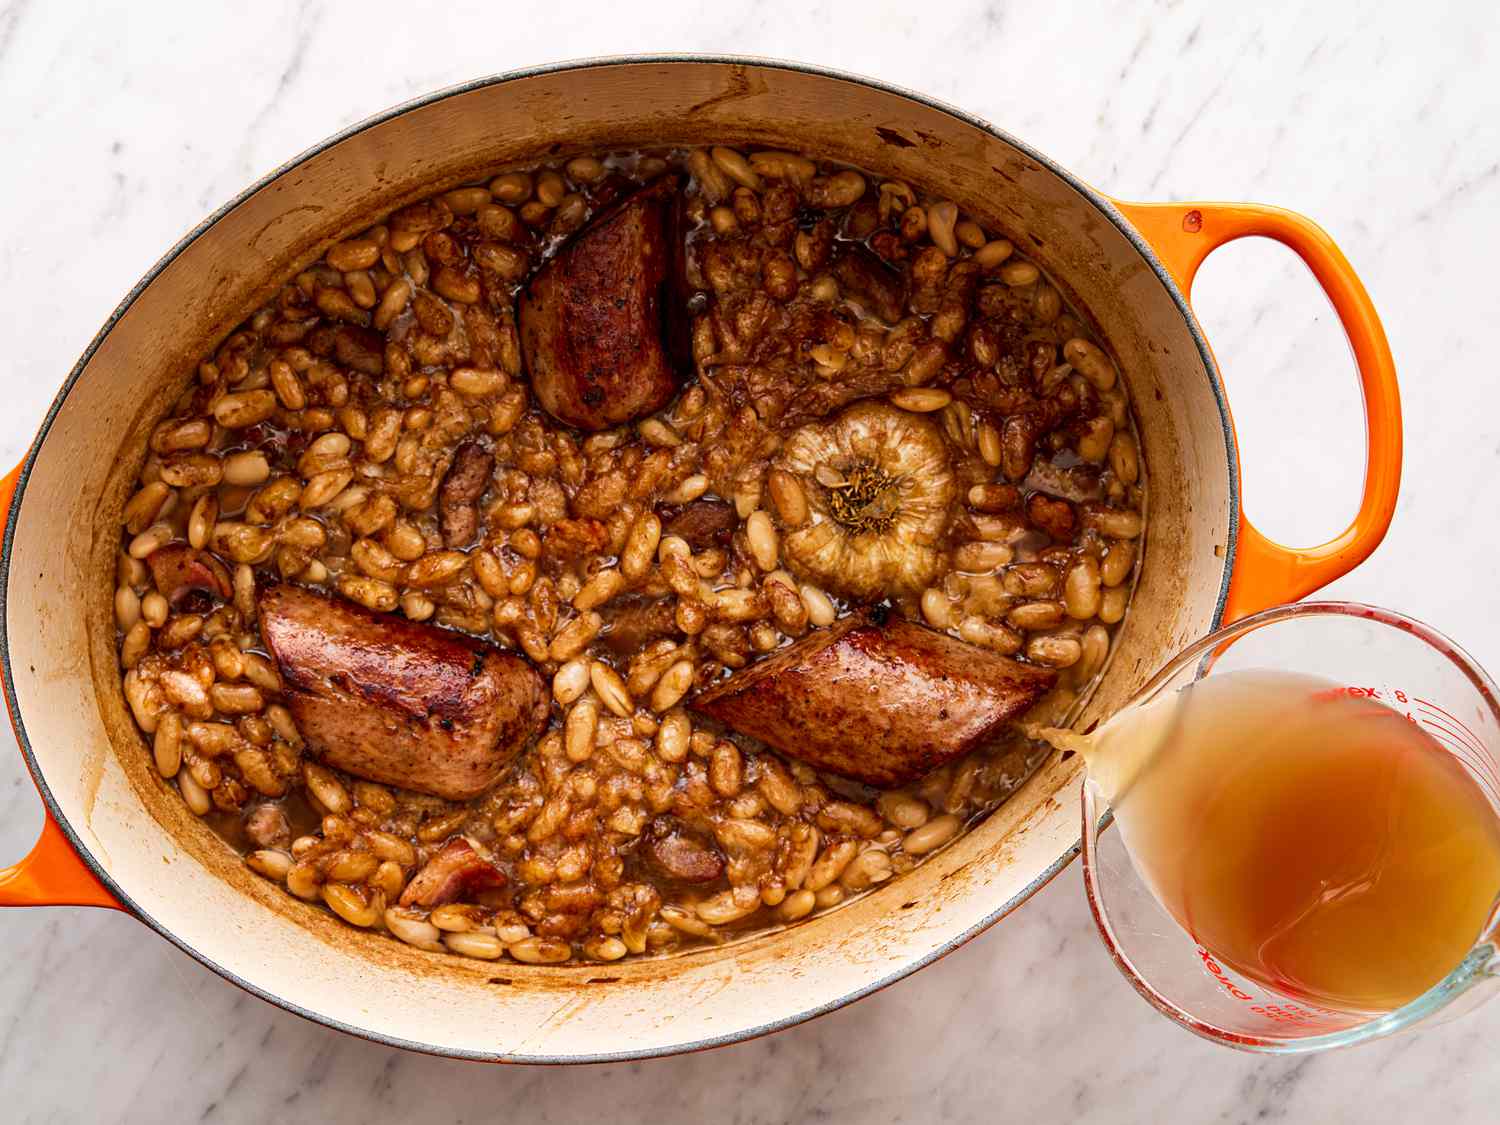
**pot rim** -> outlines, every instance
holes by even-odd
[[[337,131],[264,174],[189,230],[135,283],[84,350],[49,407],[21,467],[0,546],[0,676],[21,753],[46,809],[80,859],[127,911],[173,945],[228,982],[284,1010],[313,1022],[369,1041],[416,1052],[471,1061],[553,1065],[620,1062],[672,1056],[742,1042],[792,1027],[843,1007],[910,976],[962,946],[1013,911],[1065,869],[1081,852],[1081,838],[1017,893],[956,936],[909,963],[838,998],[737,1031],[666,1047],[572,1055],[524,1055],[446,1048],[347,1023],[258,986],[195,948],[143,909],[92,854],[63,814],[37,763],[14,688],[9,644],[8,597],[14,537],[19,510],[37,456],[66,400],[105,339],[159,274],[231,211],[300,165],[347,139],[407,113],[459,95],[522,79],[567,72],[646,64],[724,65],[787,71],[851,83],[904,98],[957,119],[1019,150],[1078,192],[1117,228],[1152,269],[1183,317],[1209,377],[1227,448],[1228,510],[1240,511],[1239,464],[1225,390],[1209,345],[1182,290],[1150,244],[1124,216],[1111,199],[1027,143],[978,116],[933,97],[881,80],[811,63],[748,55],[668,52],[587,57],[505,71],[444,88],[404,101]],[[1218,629],[1223,616],[1236,555],[1238,520],[1229,520],[1222,575],[1209,630]]]

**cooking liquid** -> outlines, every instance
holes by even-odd
[[[1087,738],[1073,733],[1054,741],[1081,752],[1112,805],[1122,839],[1150,889],[1184,929],[1224,964],[1280,993],[1325,1007],[1368,1014],[1389,1011],[1423,994],[1456,967],[1485,930],[1500,890],[1500,821],[1485,794],[1450,752],[1404,715],[1320,678],[1261,669],[1212,675],[1174,695],[1116,717]]]

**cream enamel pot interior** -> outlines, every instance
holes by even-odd
[[[481,81],[398,108],[328,141],[261,181],[176,245],[123,302],[66,381],[12,485],[3,556],[3,650],[7,705],[49,815],[34,853],[0,875],[0,903],[120,906],[220,974],[266,999],[328,1025],[386,1043],[474,1059],[561,1062],[646,1057],[738,1040],[793,1024],[867,994],[933,961],[1004,916],[1078,853],[1077,760],[1050,759],[998,813],[903,878],[792,929],[670,959],[546,968],[428,954],[340,923],[251,874],[157,776],[121,697],[111,601],[119,512],[142,461],[149,428],[186,384],[198,359],[291,274],[376,214],[489,170],[590,150],[677,142],[802,149],[910,181],[947,197],[1043,265],[1098,327],[1130,385],[1152,491],[1140,588],[1086,717],[1106,713],[1131,696],[1166,657],[1225,619],[1303,595],[1355,566],[1378,544],[1392,515],[1400,470],[1400,413],[1389,351],[1365,292],[1329,238],[1305,219],[1271,208],[1215,204],[1123,205],[1100,195],[1018,141],[960,112],[867,80],[749,59],[650,59],[588,62]],[[1348,529],[1320,548],[1293,552],[1261,537],[1241,515],[1234,435],[1219,376],[1186,300],[1194,270],[1213,247],[1246,234],[1279,238],[1302,256],[1332,298],[1354,348],[1365,395],[1369,453],[1361,512]]]

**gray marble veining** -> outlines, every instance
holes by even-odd
[[[422,91],[508,68],[571,57],[637,51],[735,51],[819,61],[925,91],[990,119],[1121,198],[1242,198],[1291,206],[1324,223],[1357,266],[1380,307],[1402,371],[1407,431],[1406,488],[1387,544],[1334,593],[1392,605],[1454,632],[1483,661],[1500,668],[1494,503],[1486,487],[1500,463],[1500,394],[1493,369],[1494,257],[1500,245],[1500,99],[1494,79],[1500,23],[1492,5],[1454,4],[1440,12],[1358,5],[1108,4],[1086,11],[1026,4],[574,4],[520,8],[455,0],[443,5],[264,0],[253,13],[204,5],[49,5],[0,3],[0,301],[6,357],[0,460],[18,460],[66,371],[119,298],[173,240],[246,183],[332,131]],[[398,1052],[327,1032],[238,992],[126,917],[79,910],[10,911],[0,917],[0,1117],[8,1121],[533,1120],[776,1122],[1207,1121],[1491,1121],[1500,1087],[1500,1005],[1449,1025],[1342,1054],[1286,1062],[1241,1056],[1198,1042],[1155,1016],[1116,975],[1093,933],[1073,868],[995,929],[935,966],[853,1007],[761,1041],[673,1060],[566,1071],[478,1066]],[[1315,286],[1284,250],[1245,244],[1216,254],[1201,272],[1194,300],[1225,368],[1242,437],[1248,510],[1271,535],[1306,543],[1325,538],[1353,512],[1362,469],[1359,401],[1342,338]],[[20,856],[41,823],[36,797],[6,734],[0,737],[0,857]]]

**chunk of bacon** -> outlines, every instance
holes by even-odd
[[[174,606],[194,590],[201,590],[225,599],[231,595],[231,579],[225,566],[209,553],[180,543],[163,546],[151,553],[146,560],[157,588]]]
[[[507,880],[503,872],[477,851],[466,839],[458,838],[449,842],[421,868],[408,884],[400,898],[398,905],[430,908],[470,898],[480,891],[504,886]]]

